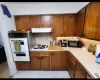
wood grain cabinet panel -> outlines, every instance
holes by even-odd
[[[16,62],[15,61],[16,65],[17,70],[30,70],[30,62],[26,62],[20,61],[22,62]]]
[[[75,36],[80,37],[84,36],[83,33],[85,20],[85,12],[86,8],[84,8],[76,14],[75,25]]]
[[[51,70],[66,70],[67,66],[66,57],[66,53],[62,52],[51,52]]]
[[[29,16],[15,16],[15,20],[16,30],[29,30],[30,29]]]
[[[30,65],[31,63],[31,69],[36,70],[40,70],[41,68],[40,63],[41,61],[40,60],[41,56],[40,58],[40,52],[30,52],[30,57],[31,61]]]
[[[43,15],[45,16],[41,16],[41,27],[45,28],[50,27],[51,27],[51,24],[52,16],[48,15]]]
[[[79,64],[77,62],[76,66],[75,77],[76,78],[86,78],[86,72],[83,67]]]
[[[37,28],[41,27],[41,16],[37,15],[33,16],[30,16],[30,27],[33,28]]]
[[[75,76],[75,68],[76,64],[74,60],[74,58],[73,60],[71,56],[68,56],[68,72],[71,78],[74,78]]]
[[[36,70],[41,70],[40,62],[40,58],[42,57],[36,56],[32,57],[31,58],[31,69]]]
[[[76,34],[74,33],[75,31],[74,27],[75,29],[75,14],[67,14],[65,15],[64,16],[64,26],[62,27],[63,29],[63,36],[74,36]]]
[[[41,70],[50,70],[50,58],[47,56],[43,56],[45,57],[41,57]]]
[[[87,72],[86,78],[88,79],[92,79],[92,78]]]
[[[53,15],[52,18],[52,36],[57,37],[63,36],[63,15]]]
[[[99,39],[100,41],[100,36],[99,38],[100,32],[99,34],[100,31],[98,33],[98,29],[99,31],[100,29],[99,30],[100,26],[99,27],[100,24],[99,19],[100,21],[99,17],[100,19],[99,15],[100,17],[100,2],[91,2],[87,7],[86,12],[85,23],[84,30],[84,34],[86,38],[95,39]]]

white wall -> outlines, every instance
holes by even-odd
[[[4,46],[6,54],[8,64],[10,72],[10,76],[14,75],[15,74],[17,70],[16,71],[15,61],[14,63],[13,59],[10,47],[8,35],[8,31],[12,30],[16,30],[15,27],[14,21],[14,17],[13,16],[10,18],[9,18],[5,15],[3,13],[1,7],[1,3],[0,6],[0,30],[2,38],[2,39]]]
[[[56,14],[71,13],[76,13],[82,8],[90,2],[9,2],[11,3],[7,4],[9,7],[10,11],[12,14],[13,15],[28,15],[43,14]]]

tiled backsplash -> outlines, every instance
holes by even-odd
[[[50,33],[35,33],[37,34],[30,33],[29,39],[30,37],[29,41],[29,45],[37,44],[48,45],[49,45],[51,40],[52,40],[52,37]],[[89,46],[91,44],[95,44],[93,45],[99,44],[100,46],[100,41],[93,40],[82,38],[80,38],[83,42],[85,45],[85,46]],[[71,37],[57,37],[57,40],[65,39],[68,40],[75,38],[73,36]]]
[[[37,33],[35,34],[31,34],[31,43],[32,45],[36,43],[36,44],[49,45],[51,40],[52,40],[52,37],[50,33]]]

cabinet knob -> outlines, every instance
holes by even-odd
[[[54,55],[54,53],[51,53],[51,55]]]
[[[40,59],[39,55],[37,58],[38,59]]]

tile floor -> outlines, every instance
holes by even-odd
[[[67,71],[19,71],[11,78],[70,78],[70,77]]]

